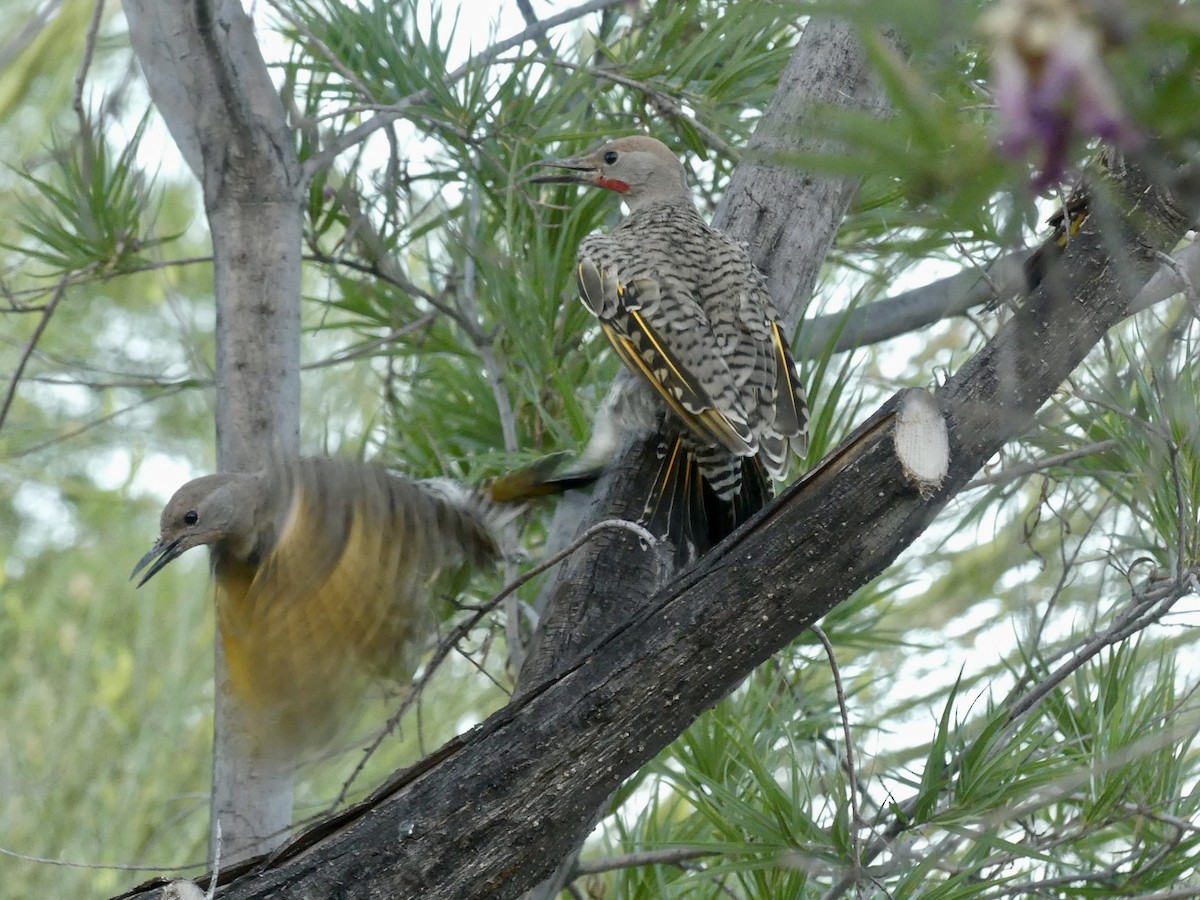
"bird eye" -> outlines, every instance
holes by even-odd
[[[610,165],[615,164],[618,158],[618,152],[610,150],[603,157],[605,164]]]
[[[197,511],[193,509],[186,512],[183,517],[183,521],[188,525],[195,525],[198,521],[199,517]]]

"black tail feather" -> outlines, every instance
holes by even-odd
[[[723,500],[703,476],[694,455],[687,447],[681,434],[667,441],[661,465],[643,515],[644,525],[657,536],[669,540],[674,547],[676,565],[684,565],[708,552],[767,503],[772,496],[771,485],[765,469],[757,457],[741,457],[736,463],[742,467],[739,487],[732,497]]]
[[[734,461],[740,468],[736,491],[724,500],[705,477],[693,451],[681,433],[665,440],[658,473],[642,514],[642,523],[656,536],[673,545],[676,566],[683,566],[708,552],[766,504],[772,496],[771,483],[764,467],[757,457],[741,457]],[[486,488],[487,495],[494,502],[508,504],[524,503],[592,485],[605,470],[604,466],[554,474],[570,454],[554,454],[495,479]],[[723,479],[724,486],[732,483],[732,479]]]

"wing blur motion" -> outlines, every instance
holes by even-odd
[[[408,679],[414,669],[432,624],[432,603],[440,577],[467,562],[478,563],[496,558],[497,546],[480,522],[415,482],[390,477],[382,470],[358,464],[307,466],[303,463],[281,473],[273,490],[290,501],[276,542],[255,569],[233,562],[216,565],[218,619],[229,662],[232,686],[240,701],[253,712],[268,749],[284,752],[319,746],[334,736],[354,711],[369,679]]]

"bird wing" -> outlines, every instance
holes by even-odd
[[[722,353],[736,374],[740,391],[751,414],[751,425],[758,439],[760,456],[770,475],[778,479],[785,476],[792,453],[804,454],[807,430],[807,411],[804,393],[790,348],[781,328],[778,315],[761,274],[752,264],[741,245],[719,232],[714,232],[710,279],[705,284],[706,294],[701,299],[709,313]]]
[[[807,447],[808,414],[805,393],[788,343],[777,320],[759,310],[755,336],[744,335],[743,342],[752,345],[753,361],[747,363],[754,369],[747,377],[747,387],[755,399],[752,407],[756,410],[755,429],[759,438],[760,454],[770,475],[781,479],[786,473],[792,454],[803,456]]]
[[[431,604],[440,574],[462,560],[482,555],[471,548],[485,527],[461,509],[410,480],[395,478],[372,466],[324,460],[304,460],[278,481],[277,490],[288,506],[276,541],[238,597],[238,581],[218,577],[218,605],[223,639],[231,659],[233,686],[261,717],[263,731],[276,746],[318,746],[336,735],[366,681],[380,675],[406,679],[414,668],[432,616]]]
[[[777,321],[771,321],[771,346],[775,359],[775,383],[773,397],[775,431],[789,439],[792,450],[796,455],[804,455],[807,449],[808,411],[805,391],[799,380],[799,374],[789,345]]]
[[[694,300],[664,286],[661,281],[643,276],[622,284],[613,267],[582,254],[577,271],[580,295],[585,306],[599,319],[603,331],[624,363],[646,380],[698,439],[725,447],[736,455],[751,455],[757,451],[756,441],[727,365],[717,352],[706,317]]]

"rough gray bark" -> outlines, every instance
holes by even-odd
[[[300,169],[282,106],[260,53],[251,21],[237,1],[219,4],[210,0],[126,0],[124,7],[132,41],[152,97],[190,167],[201,181],[213,243],[217,310],[216,421],[218,467],[224,471],[256,470],[271,453],[297,454],[299,429],[300,254],[302,243]],[[222,860],[229,861],[262,852],[282,841],[292,820],[292,772],[263,764],[241,739],[240,711],[231,703],[221,645],[217,642],[211,857],[219,824]]]
[[[873,82],[854,28],[844,21],[814,19],[807,25],[750,144],[746,160],[738,168],[712,223],[749,246],[752,257],[767,276],[769,287],[786,322],[797,323],[858,183],[857,179],[810,175],[776,162],[778,155],[803,151],[831,152],[828,142],[806,137],[805,122],[815,109],[884,110],[883,90]],[[518,695],[587,650],[613,626],[632,617],[671,571],[661,569],[658,558],[628,535],[614,532],[600,536],[561,565],[543,593],[548,599],[518,684]],[[647,441],[621,454],[594,490],[591,508],[581,528],[605,517],[638,518],[657,472],[656,441]],[[596,585],[606,586],[598,596]]]
[[[951,465],[940,490],[922,493],[906,476],[890,441],[895,412],[905,394],[892,399],[819,467],[657,595],[559,674],[526,689],[522,697],[397,777],[370,799],[307,834],[281,853],[276,867],[235,879],[223,898],[314,897],[376,897],[463,900],[512,897],[545,876],[586,831],[597,804],[757,666],[893,561],[1002,445],[1030,425],[1033,415],[1112,325],[1131,313],[1131,302],[1158,264],[1151,253],[1172,246],[1186,230],[1185,220],[1142,182],[1127,180],[1137,230],[1105,235],[1098,216],[1091,217],[1064,256],[1062,277],[1049,280],[937,394],[936,401],[949,427]]]
[[[752,259],[764,274],[784,321],[793,329],[802,318],[822,267],[858,186],[859,178],[807,174],[786,161],[791,154],[837,155],[843,147],[809,124],[840,109],[874,112],[881,116],[889,112],[884,90],[874,78],[854,26],[845,20],[812,18],[807,25],[767,107],[715,213],[712,224],[749,246]]]

